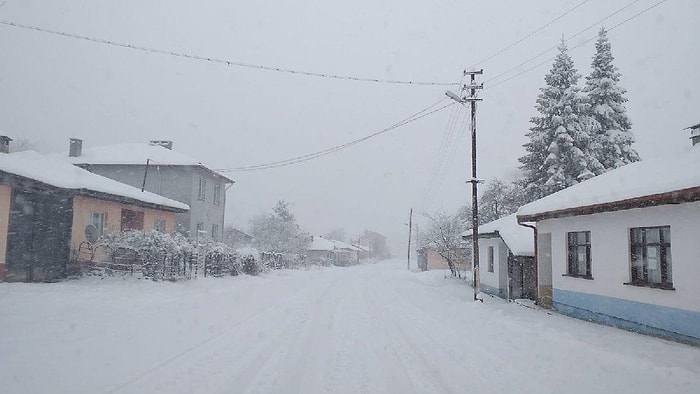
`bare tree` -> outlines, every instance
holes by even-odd
[[[463,254],[465,243],[462,239],[462,235],[469,227],[465,221],[459,213],[452,215],[443,212],[439,212],[432,215],[425,214],[430,222],[425,230],[420,231],[418,237],[419,241],[419,245],[432,249],[445,259],[452,274],[455,277],[461,276],[457,267],[458,262]]]
[[[489,182],[479,202],[479,221],[481,224],[490,222],[515,212],[521,204],[518,186],[514,183],[509,184],[497,178]]]
[[[301,254],[305,251],[310,241],[310,237],[306,234],[302,232],[293,214],[290,210],[287,202],[280,200],[273,209],[272,214],[262,214],[251,219],[251,234],[253,238],[253,246],[264,252],[287,253]]]

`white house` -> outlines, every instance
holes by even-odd
[[[606,173],[521,207],[516,214],[519,222],[537,222],[538,302],[569,315],[638,331],[700,344],[700,172],[700,144],[679,155],[633,163]]]
[[[314,262],[322,262],[335,265],[344,266],[355,264],[358,262],[358,253],[364,250],[354,246],[340,241],[328,239],[320,236],[312,236],[311,242],[307,249],[309,259]]]
[[[534,299],[536,295],[536,281],[537,275],[534,260],[534,233],[533,229],[518,224],[515,213],[478,227],[479,236],[480,286],[482,292],[509,299],[526,298]],[[463,234],[464,239],[471,239],[471,230]]]

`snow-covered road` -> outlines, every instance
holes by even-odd
[[[393,393],[607,392],[624,393],[700,393],[700,349],[584,322],[487,297],[484,303],[471,302],[471,288],[440,273],[408,273],[404,261],[388,261],[371,265],[303,271],[276,271],[261,277],[239,277],[170,283],[114,279],[105,280],[91,279],[54,284],[0,284],[0,392],[7,393]]]

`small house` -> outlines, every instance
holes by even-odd
[[[694,146],[679,154],[636,162],[613,170],[521,207],[516,214],[520,223],[536,223],[538,286],[538,304],[576,317],[679,340],[700,343],[700,250],[697,243],[700,229],[700,162],[700,124],[692,128]]]
[[[90,247],[100,236],[109,232],[135,229],[144,230],[155,229],[171,232],[175,230],[175,215],[189,210],[187,205],[86,171],[61,160],[50,159],[32,151],[10,154],[0,152],[0,280],[13,281],[43,281],[59,279],[64,275],[68,261],[85,247]],[[104,253],[90,257],[106,258]]]
[[[536,299],[536,280],[537,276],[534,258],[534,236],[533,229],[519,225],[515,213],[480,226],[478,227],[479,238],[478,242],[480,267],[479,274],[481,291],[507,299],[517,299],[521,298]],[[471,239],[472,235],[471,230],[463,234],[465,239]]]
[[[319,263],[332,264],[338,266],[347,266],[359,263],[359,253],[363,250],[355,246],[340,241],[328,239],[320,236],[312,236],[311,242],[307,248],[308,257],[309,261]]]

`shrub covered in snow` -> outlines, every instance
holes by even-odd
[[[237,275],[241,273],[256,275],[267,269],[258,251],[252,248],[243,248],[236,250],[222,243],[208,239],[197,242],[190,240],[179,234],[169,234],[154,230],[149,231],[129,230],[129,231],[112,233],[105,236],[102,240],[100,245],[108,252],[111,262],[111,269],[133,272],[140,270],[145,277],[156,279],[166,279],[175,280],[183,278],[191,278],[199,275],[219,277],[229,275]]]

